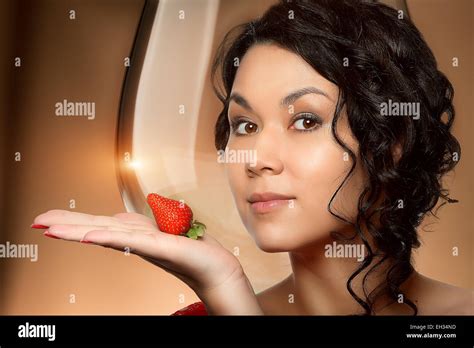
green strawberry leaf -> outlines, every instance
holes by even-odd
[[[198,237],[197,233],[194,227],[190,229],[186,234],[186,236],[192,239],[197,239]]]
[[[196,229],[196,233],[198,237],[202,237],[204,235],[204,231],[205,229],[201,227],[203,226],[197,226]]]
[[[190,238],[194,239],[198,239],[198,237],[202,237],[203,236],[206,229],[206,225],[198,221],[193,221],[192,226],[186,233],[185,235]]]
[[[206,225],[196,220],[193,222],[193,225],[202,226],[204,228],[206,228]]]

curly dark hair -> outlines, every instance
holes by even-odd
[[[435,58],[419,31],[406,15],[401,18],[400,12],[383,4],[358,0],[295,0],[290,2],[282,1],[268,9],[262,17],[235,27],[227,33],[217,50],[211,73],[214,91],[224,106],[218,117],[215,128],[215,147],[222,151],[228,142],[230,131],[227,115],[229,97],[238,66],[234,64],[237,57],[240,61],[250,46],[261,43],[271,43],[299,55],[321,75],[339,87],[339,95],[332,123],[332,137],[349,155],[352,162],[351,169],[328,203],[328,210],[332,215],[353,226],[355,233],[350,239],[360,236],[368,255],[347,281],[347,288],[352,297],[363,307],[366,315],[374,314],[375,299],[383,294],[395,301],[402,292],[399,287],[413,273],[412,250],[420,246],[417,229],[426,213],[436,216],[434,209],[440,198],[449,203],[458,202],[449,197],[441,182],[442,176],[454,168],[460,158],[460,144],[450,132],[455,114],[453,103],[453,87],[445,75],[438,70]],[[331,210],[331,204],[339,191],[351,176],[356,165],[357,157],[341,140],[336,132],[336,124],[345,105],[350,128],[359,144],[359,159],[369,179],[359,197],[356,221],[349,221]],[[419,118],[407,117],[387,117],[381,114],[381,105],[389,100],[419,104]],[[367,278],[374,270],[388,264],[385,280],[369,293],[365,287]],[[351,283],[364,269],[363,288],[365,299],[353,292]],[[415,316],[418,312],[417,305],[406,297],[403,303],[411,307]],[[393,150],[398,147],[401,152],[396,156]],[[401,199],[404,205],[402,210],[398,207]],[[373,250],[368,240],[373,240]]]

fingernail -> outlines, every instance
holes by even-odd
[[[48,231],[46,231],[42,234],[45,236],[56,239],[62,239],[52,234]]]
[[[46,226],[38,224],[33,224],[29,227],[37,229],[46,229],[50,226]]]
[[[92,244],[93,242],[86,240],[82,240],[79,242],[87,244]]]

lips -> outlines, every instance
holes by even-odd
[[[264,193],[254,193],[248,197],[248,201],[251,205],[251,208],[254,213],[261,214],[268,213],[284,207],[290,207],[289,201],[296,198],[293,196],[270,192],[266,192]]]
[[[264,202],[279,200],[285,200],[296,199],[294,198],[296,197],[287,195],[271,192],[266,192],[264,193],[254,193],[249,196],[248,201],[249,203]]]

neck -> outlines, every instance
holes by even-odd
[[[363,243],[355,240],[347,243],[326,240],[301,250],[289,252],[289,255],[293,273],[287,280],[290,284],[290,288],[294,295],[294,309],[300,313],[310,315],[340,315],[365,314],[364,309],[347,290],[347,282],[350,277],[362,263],[359,250],[365,250]],[[382,266],[378,267],[365,282],[365,287],[369,292],[384,280],[387,269],[387,261]],[[351,283],[353,290],[362,300],[366,301],[362,285],[363,278],[367,271],[380,259],[374,258],[373,262],[358,275]],[[382,309],[392,303],[386,296],[381,296],[374,305],[375,309]]]

